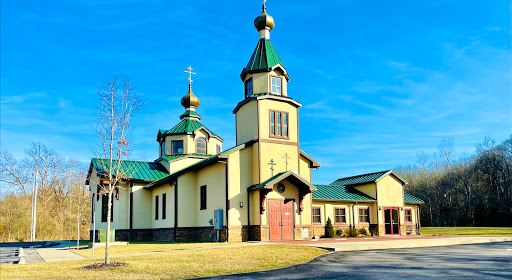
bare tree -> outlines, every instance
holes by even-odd
[[[20,162],[15,159],[12,154],[6,151],[2,151],[0,154],[0,182],[2,182],[6,185],[15,189],[15,191],[20,191],[25,198],[29,199],[29,190],[28,190],[31,186],[31,175],[26,167],[27,163],[25,160]]]
[[[117,77],[112,80],[105,82],[103,86],[99,89],[98,121],[95,128],[95,132],[99,140],[99,146],[95,153],[98,158],[98,161],[103,171],[98,177],[107,179],[99,183],[102,194],[108,196],[107,203],[107,228],[105,252],[105,264],[109,264],[109,249],[111,221],[112,193],[116,188],[120,188],[120,184],[133,173],[137,171],[122,165],[129,152],[129,137],[131,133],[131,118],[135,111],[139,110],[145,105],[140,95],[135,93],[134,86],[130,80],[125,80],[120,87]]]

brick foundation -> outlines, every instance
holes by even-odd
[[[239,227],[229,227],[228,234],[228,242],[242,242],[249,241],[249,227],[247,226],[243,226]]]

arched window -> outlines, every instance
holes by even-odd
[[[207,143],[205,138],[204,138],[201,137],[196,140],[196,153],[199,154],[207,154]]]

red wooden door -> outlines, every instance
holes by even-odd
[[[282,239],[285,240],[293,240],[294,235],[293,232],[294,228],[293,205],[293,200],[291,200],[287,202],[286,203],[282,202]]]
[[[282,236],[281,235],[281,201],[277,200],[268,200],[269,206],[269,222],[270,234],[269,239],[272,240],[281,240]]]

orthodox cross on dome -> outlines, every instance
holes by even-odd
[[[271,173],[271,177],[273,177],[274,167],[276,164],[272,158],[268,164],[268,165],[272,166],[270,167]]]
[[[189,82],[189,86],[191,86],[192,81],[193,82],[191,78],[192,75],[196,75],[196,73],[192,72],[193,68],[190,66],[186,69],[188,69],[188,71],[184,71],[184,72],[189,74],[189,79],[188,77]]]
[[[264,4],[268,1],[264,0],[263,1],[263,7],[264,11],[266,8],[266,4]]]
[[[290,157],[287,152],[286,152],[284,156],[282,157],[286,160],[284,161],[286,165],[286,171],[288,171],[288,162],[289,164],[288,160]]]

